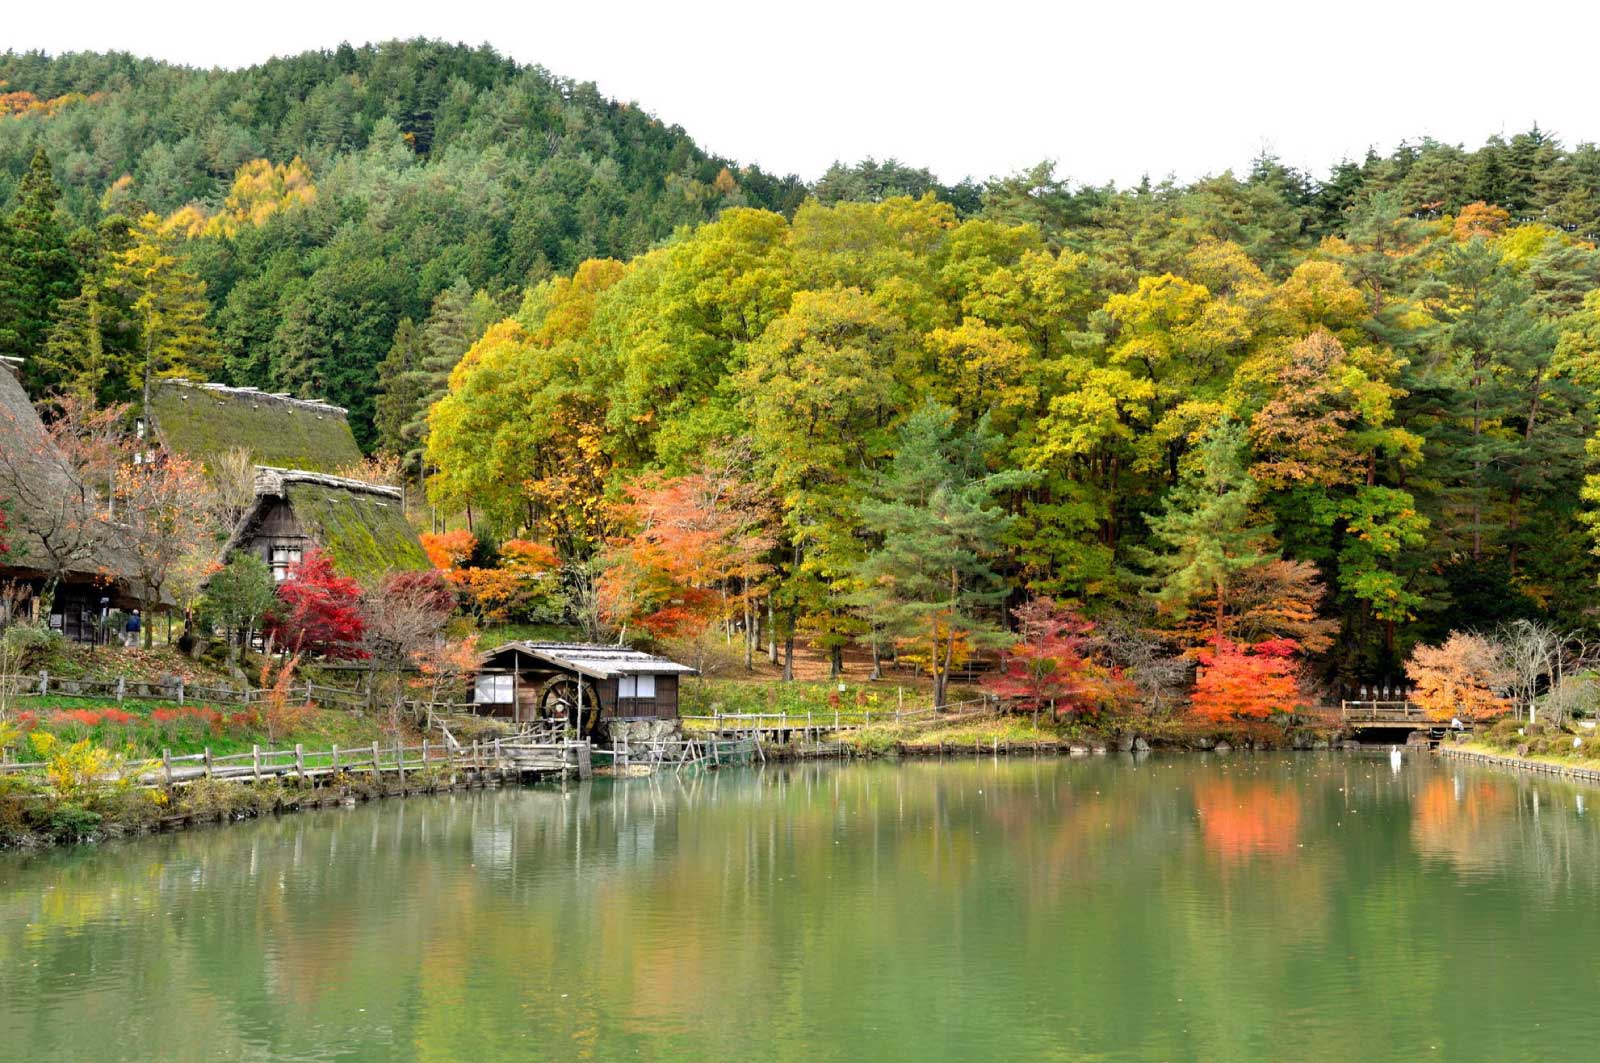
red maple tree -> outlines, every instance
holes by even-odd
[[[1018,640],[1005,652],[1000,672],[984,680],[984,688],[1034,715],[1036,723],[1040,711],[1047,711],[1056,717],[1070,713],[1093,715],[1116,700],[1126,685],[1117,669],[1106,667],[1092,658],[1091,637],[1095,626],[1072,610],[1060,606],[1049,597],[1040,596],[1012,610],[1018,626]]]
[[[1265,719],[1274,711],[1293,711],[1304,708],[1308,704],[1300,686],[1299,643],[1291,639],[1271,639],[1247,645],[1220,638],[1209,647],[1194,654],[1200,665],[1191,697],[1191,711],[1202,720],[1219,723],[1242,719]]]
[[[367,656],[359,644],[364,633],[364,624],[359,608],[361,589],[356,580],[339,575],[331,559],[320,550],[313,550],[298,564],[291,567],[288,576],[277,588],[278,603],[265,619],[265,631],[275,643],[298,653],[311,653],[334,659],[352,659]]]

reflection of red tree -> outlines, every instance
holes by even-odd
[[[1300,820],[1300,800],[1294,792],[1262,783],[1238,785],[1231,780],[1216,780],[1197,785],[1195,799],[1207,846],[1225,860],[1233,861],[1245,859],[1257,853],[1284,854],[1295,848]]]

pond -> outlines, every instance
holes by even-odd
[[[1594,790],[1420,757],[1238,754],[793,766],[406,799],[78,849],[0,856],[0,1058],[11,1060],[1052,1060],[1592,1060],[1600,1050],[1600,853]]]

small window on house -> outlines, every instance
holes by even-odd
[[[302,553],[301,548],[294,546],[274,546],[269,549],[269,563],[275,582],[282,582],[288,578],[290,567],[297,564],[302,560]]]
[[[655,698],[655,675],[647,675],[624,676],[619,678],[619,685],[618,694],[619,698]]]
[[[514,698],[513,677],[509,675],[480,674],[475,678],[474,703],[485,705],[498,705],[511,704]]]

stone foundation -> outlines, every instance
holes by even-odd
[[[612,746],[644,746],[663,741],[676,741],[682,738],[681,721],[673,719],[612,720],[604,724],[604,738]]]

